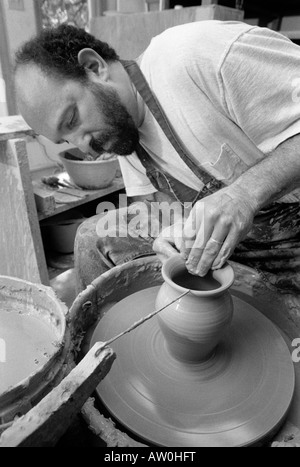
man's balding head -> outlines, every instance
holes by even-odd
[[[138,107],[135,93],[132,84],[115,51],[106,44],[96,39],[85,31],[68,25],[63,25],[57,28],[45,30],[39,35],[25,44],[16,54],[16,70],[15,77],[17,98],[19,110],[25,120],[36,132],[55,142],[68,141],[78,147],[84,152],[95,151],[98,155],[105,151],[127,156],[134,151],[139,138],[136,122],[138,118]]]

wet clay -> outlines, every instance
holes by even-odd
[[[155,256],[135,260],[110,270],[101,276],[78,297],[72,309],[71,315],[76,326],[77,335],[90,326],[90,333],[86,333],[87,339],[84,343],[86,353],[94,342],[91,337],[95,331],[97,321],[101,320],[101,330],[105,330],[105,324],[102,320],[110,315],[115,303],[147,287],[161,286],[163,281],[160,271],[161,264]],[[260,274],[256,271],[245,266],[230,262],[235,272],[236,279],[232,289],[233,294],[257,309],[287,333],[289,341],[299,337],[300,321],[300,306],[294,307],[299,316],[295,316],[287,302],[291,297],[283,295],[267,286]],[[123,357],[128,356],[128,339],[132,333],[115,342],[114,347],[118,357],[111,370],[119,375],[119,365],[124,372]],[[163,342],[154,343],[144,326],[154,326],[155,318],[133,332],[141,333],[141,343],[135,354],[139,355],[142,349],[144,354],[153,356],[152,350],[149,355],[145,350],[145,338],[150,339],[151,349],[161,344],[162,350],[166,353],[166,348]],[[120,313],[120,318],[112,317],[114,323],[122,320],[118,329],[113,329],[110,334],[102,336],[103,341],[128,327],[140,317],[134,316],[127,317],[123,309]],[[299,426],[300,420],[299,400],[297,393],[288,417],[289,423]],[[154,310],[154,305],[144,310],[147,304],[145,294],[139,311],[146,313]],[[151,365],[159,365],[162,361],[158,350],[150,361]],[[103,415],[98,414],[97,428],[99,432],[103,430]],[[118,439],[117,430],[112,430],[109,435],[114,437],[114,444]],[[166,395],[166,401],[176,388],[175,383]],[[125,379],[120,383],[120,378],[116,391],[125,387]],[[175,367],[175,377],[179,378],[182,385],[182,372],[177,372]],[[143,407],[148,407],[149,399],[145,398],[148,394],[145,390],[144,402]],[[222,403],[225,395],[221,392],[216,401]],[[297,375],[297,386],[299,383],[299,376],[298,365],[294,365]],[[154,413],[161,418],[162,405]],[[234,386],[241,383],[241,379],[234,377]],[[101,385],[105,385],[112,374],[111,371]],[[128,392],[132,387],[132,378],[130,373],[130,383],[127,388]],[[171,371],[172,367],[167,361],[167,372]],[[123,341],[126,350],[118,348]],[[147,385],[150,386],[149,376],[146,371]],[[235,388],[232,392],[233,397],[238,395]],[[271,358],[271,366],[278,359]],[[173,444],[178,447],[178,439],[176,439]],[[248,345],[244,354],[249,355]],[[188,417],[195,413],[195,406]],[[141,420],[142,427],[145,428],[145,421]],[[246,339],[249,333],[245,333],[242,337]],[[286,392],[281,389],[281,398]],[[292,360],[289,354],[288,366]],[[137,398],[140,393],[142,398],[143,393],[136,392]],[[133,309],[132,303],[127,311]],[[282,356],[277,350],[275,355]],[[156,425],[154,429],[155,434],[158,430]],[[249,381],[249,374],[244,378]],[[276,345],[272,339],[269,343]],[[137,365],[134,358],[134,369]],[[275,391],[273,386],[270,395]],[[114,404],[113,409],[119,411]],[[190,398],[185,398],[188,404]],[[136,400],[134,406],[136,415]],[[163,378],[161,371],[158,375]],[[157,339],[155,334],[152,339]],[[242,366],[239,371],[244,371]],[[161,444],[161,436],[158,440]],[[122,321],[126,317],[126,322]],[[266,352],[270,352],[269,347]],[[179,420],[180,424],[182,416]]]
[[[0,310],[0,337],[2,345],[2,353],[0,361],[0,394],[6,391],[34,373],[46,363],[56,350],[55,343],[56,336],[47,324],[33,315],[27,314],[23,314],[13,311]]]
[[[241,299],[234,298],[234,316],[230,331],[224,335],[214,354],[206,361],[184,362],[172,356],[166,344],[157,319],[153,318],[115,342],[112,348],[117,353],[117,358],[110,372],[96,389],[104,405],[119,422],[133,433],[153,445],[166,446],[232,447],[247,446],[264,439],[275,430],[284,418],[290,405],[294,390],[294,370],[289,349],[277,328],[258,311]],[[125,298],[107,312],[96,328],[90,346],[99,341],[104,342],[153,310],[159,287],[143,290]]]
[[[194,275],[190,274],[187,270],[183,270],[175,273],[172,277],[173,282],[182,287],[188,289],[198,291],[208,291],[215,290],[221,287],[221,284],[213,277],[210,271],[205,277],[201,277]]]

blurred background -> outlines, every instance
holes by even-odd
[[[11,64],[14,51],[20,44],[42,28],[56,25],[67,22],[74,25],[88,29],[91,17],[111,14],[118,11],[126,12],[127,5],[149,3],[148,10],[157,9],[160,2],[139,0],[6,0],[1,0],[0,5],[0,116],[17,114],[11,76]],[[261,26],[267,26],[278,30],[282,30],[282,23],[288,17],[294,19],[289,27],[294,30],[300,31],[300,0],[288,0],[282,1],[264,0],[163,0],[164,9],[216,4],[231,8],[244,9],[244,21],[256,21]],[[298,42],[298,34],[291,38]],[[138,8],[137,11],[143,11]]]

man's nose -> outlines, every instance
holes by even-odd
[[[90,149],[91,136],[86,134],[87,135],[81,136],[74,135],[74,137],[72,138],[70,138],[70,142],[76,146],[84,153],[89,153]]]

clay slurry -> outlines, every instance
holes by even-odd
[[[5,343],[5,354],[0,362],[0,395],[7,390],[31,375],[41,368],[49,359],[55,350],[55,335],[51,328],[42,320],[33,315],[19,313],[16,311],[4,310],[0,309],[0,340]]]
[[[187,270],[183,270],[175,273],[172,277],[172,281],[178,285],[187,289],[198,291],[206,291],[215,290],[221,287],[221,285],[213,276],[210,271],[205,277],[201,277],[194,275],[190,274]]]

